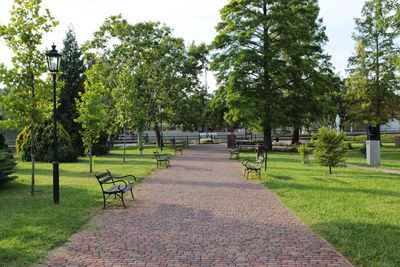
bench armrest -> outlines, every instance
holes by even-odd
[[[112,176],[115,178],[119,178],[117,179],[132,177],[133,178],[135,182],[137,182],[137,178],[133,175],[126,175],[124,176]]]

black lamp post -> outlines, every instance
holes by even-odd
[[[53,79],[53,136],[54,140],[53,147],[53,200],[55,204],[59,204],[59,170],[57,142],[57,119],[56,96],[56,75],[60,68],[61,55],[56,49],[56,45],[52,44],[52,49],[46,54],[48,66],[49,71],[52,73]]]

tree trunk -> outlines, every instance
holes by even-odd
[[[161,134],[159,125],[155,125],[154,128],[156,136],[156,143],[158,147],[161,147]]]
[[[329,173],[332,174],[332,168],[333,167],[329,166]]]
[[[35,147],[34,134],[34,128],[32,124],[31,129],[31,142],[30,153],[32,169],[31,170],[31,196],[34,196],[35,194],[35,152],[34,145]]]
[[[93,154],[92,149],[93,145],[92,144],[90,145],[89,156],[90,172],[91,174],[93,171]]]
[[[292,145],[297,144],[299,144],[300,140],[300,128],[295,126],[293,128],[293,132],[291,142]]]
[[[272,140],[271,127],[269,122],[265,121],[264,124],[263,133],[263,137],[264,147],[266,147],[267,151],[272,151]]]
[[[124,126],[123,131],[124,135],[123,142],[123,163],[127,162],[126,161],[126,131]]]
[[[138,148],[140,152],[141,156],[142,155],[143,149],[143,132],[141,131],[137,131],[138,141]]]

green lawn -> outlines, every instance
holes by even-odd
[[[330,176],[327,168],[321,167],[311,162],[305,165],[300,162],[300,156],[296,153],[269,153],[268,170],[262,174],[262,182],[269,188],[276,192],[284,203],[300,217],[314,231],[326,239],[332,244],[352,262],[359,266],[400,266],[400,176],[349,168],[335,168]],[[254,158],[253,154],[243,154],[241,160]]]
[[[381,165],[376,167],[379,167],[377,168],[395,169],[400,170],[400,148],[395,148],[393,143],[383,143],[383,145],[381,148]],[[346,162],[348,163],[355,164],[363,166],[367,166],[365,157],[361,154],[358,151],[358,149],[354,149],[349,151],[348,156]]]
[[[30,163],[19,163],[16,174],[18,179],[0,192],[0,266],[25,266],[44,260],[47,251],[63,243],[74,233],[81,229],[95,213],[102,209],[102,195],[96,179],[88,173],[89,169],[88,161],[85,157],[76,163],[60,163],[60,205],[54,205],[52,201],[52,164],[46,163],[36,163],[36,193],[34,197],[30,196]],[[152,153],[155,148],[146,147],[143,155],[139,155],[138,149],[130,148],[127,152],[127,160],[125,164],[122,163],[122,149],[113,149],[109,155],[95,158],[94,172],[104,172],[107,168],[115,175],[133,174],[141,179],[150,173],[156,166]],[[134,205],[131,201],[127,205]]]

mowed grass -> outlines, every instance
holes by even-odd
[[[388,169],[400,170],[400,148],[395,148],[393,143],[383,143],[383,145],[381,148],[381,165],[375,167],[379,168],[383,168]],[[366,159],[359,151],[358,149],[351,149],[348,154],[347,161],[345,162],[358,165],[363,166],[367,166]]]
[[[350,168],[335,168],[330,176],[328,168],[319,166],[312,162],[304,165],[300,161],[300,156],[296,153],[269,153],[268,160],[268,171],[262,173],[262,182],[276,193],[287,206],[292,210],[315,232],[327,240],[353,263],[359,266],[400,266],[400,176]],[[242,154],[241,160],[254,159],[254,154]]]
[[[103,203],[101,191],[97,181],[89,171],[88,159],[82,158],[76,163],[60,163],[60,205],[54,205],[52,194],[52,163],[36,163],[36,195],[31,197],[30,192],[31,166],[29,162],[18,163],[16,174],[19,178],[0,192],[0,266],[25,266],[44,261],[47,251],[62,244],[74,233],[83,227],[94,214],[102,209]],[[132,147],[127,150],[126,164],[122,162],[122,149],[113,149],[108,156],[99,156],[95,159],[94,168],[94,173],[100,173],[108,169],[116,176],[121,175],[134,174],[137,178],[142,179],[152,171],[156,166],[152,151],[157,150],[153,147],[145,147],[144,154],[140,155],[137,149]],[[128,201],[128,206],[136,203]]]

